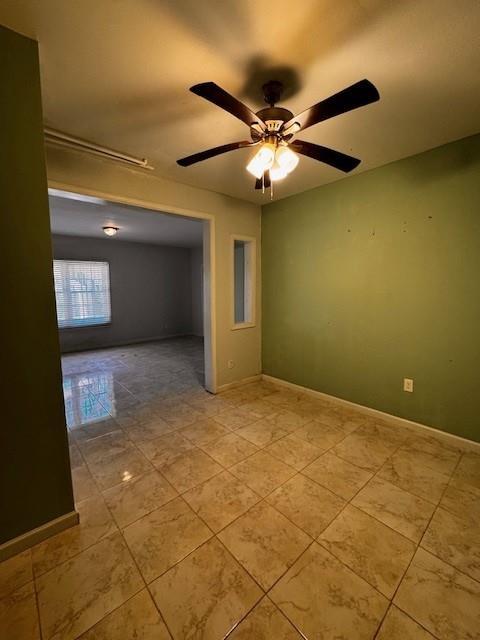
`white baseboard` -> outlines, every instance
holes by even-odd
[[[79,515],[77,511],[72,511],[46,523],[38,527],[0,545],[0,562],[1,562],[27,549],[32,547],[46,539],[66,529],[78,524],[79,520]]]
[[[252,382],[258,381],[262,379],[262,374],[258,374],[253,376],[252,376],[236,381],[222,385],[217,388],[216,393],[220,393],[229,390],[240,387]]]
[[[375,418],[377,418],[396,426],[406,427],[414,431],[423,432],[427,431],[436,436],[442,438],[453,446],[456,446],[464,450],[480,452],[480,443],[446,432],[436,428],[419,423],[375,409],[340,398],[277,378],[266,374],[262,374],[262,379],[298,392],[330,402],[334,404],[350,408]]]

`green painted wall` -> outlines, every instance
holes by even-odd
[[[265,206],[262,219],[263,332],[263,370],[267,374],[466,437],[480,442],[480,134]],[[414,394],[402,391],[403,377],[414,378]]]
[[[1,336],[2,400],[0,439],[0,544],[74,509],[69,466],[68,446],[61,389],[61,373],[53,288],[52,261],[37,48],[35,42],[0,26],[0,245],[2,324]]]

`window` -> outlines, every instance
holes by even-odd
[[[59,328],[80,327],[105,324],[111,322],[109,266],[108,262],[58,260],[54,260],[54,277],[58,324]]]
[[[236,329],[254,326],[255,280],[255,240],[241,237],[233,238],[233,328]]]

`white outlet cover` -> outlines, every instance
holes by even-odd
[[[405,378],[404,377],[403,386],[403,390],[407,392],[413,392],[413,379]]]

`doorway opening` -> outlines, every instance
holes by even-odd
[[[215,389],[213,358],[212,303],[210,265],[212,229],[212,220],[156,211],[78,193],[49,189],[55,286],[67,424],[75,433],[74,441],[79,438],[87,440],[112,433],[116,426],[132,426],[131,436],[140,440],[158,436],[188,419],[188,412],[196,409],[183,400],[204,402]]]

